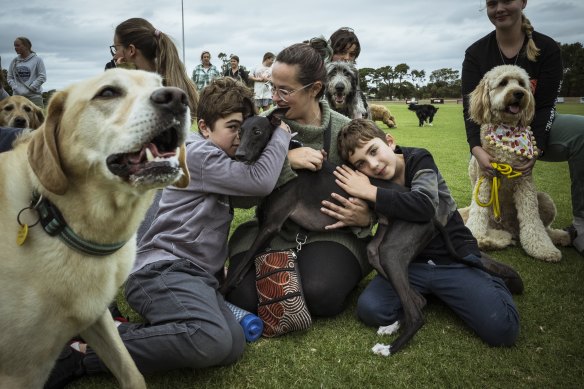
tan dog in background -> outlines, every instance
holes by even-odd
[[[128,275],[135,257],[135,233],[153,199],[155,189],[178,181],[177,186],[185,187],[190,179],[184,163],[184,141],[191,125],[186,95],[179,88],[163,88],[160,77],[154,73],[135,70],[115,69],[56,93],[50,101],[46,121],[38,130],[30,132],[17,141],[13,150],[0,154],[0,289],[0,388],[42,388],[60,352],[70,339],[79,334],[96,352],[124,388],[144,388],[145,382],[122,342],[107,307]],[[44,227],[45,210],[55,208],[66,227],[54,228],[58,216]],[[72,236],[81,241],[82,249],[65,243]],[[29,225],[27,234],[18,234],[25,222]],[[46,230],[55,230],[52,237]]]
[[[369,104],[369,108],[371,113],[371,120],[376,121],[382,121],[388,128],[392,128],[397,127],[396,121],[394,117],[386,107],[381,105],[373,104]]]
[[[549,227],[556,216],[556,208],[550,196],[536,190],[532,175],[524,175],[513,178],[500,177],[501,186],[498,192],[500,204],[500,218],[496,218],[491,207],[480,206],[477,202],[474,193],[478,193],[478,197],[484,205],[492,198],[492,181],[486,177],[482,178],[482,172],[477,161],[473,155],[469,165],[469,175],[474,188],[472,202],[469,209],[461,209],[461,214],[467,218],[466,225],[476,238],[481,249],[500,249],[508,246],[519,240],[524,250],[529,256],[546,261],[555,262],[561,260],[561,252],[553,244],[570,245],[568,232]],[[522,68],[512,65],[503,65],[494,68],[487,72],[477,87],[470,95],[469,115],[472,120],[481,125],[481,145],[499,164],[503,163],[512,166],[524,163],[529,159],[537,157],[538,151],[529,126],[535,112],[535,101],[530,88],[530,81],[527,73]]]
[[[16,95],[14,96],[10,96],[0,101],[0,127],[5,127],[26,128],[37,129],[44,121],[44,111],[25,97]]]

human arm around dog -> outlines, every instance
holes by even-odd
[[[396,152],[402,151],[406,162],[405,185],[411,189],[407,192],[399,192],[391,189],[377,188],[377,194],[375,204],[375,211],[385,216],[389,219],[400,219],[413,222],[427,222],[436,217],[443,225],[456,208],[456,205],[450,194],[449,190],[436,165],[431,154],[424,148],[396,148]]]
[[[230,199],[231,195],[265,196],[273,189],[288,147],[290,134],[282,129],[277,129],[257,162],[250,165],[233,160],[222,150],[211,142],[204,140],[200,134],[192,134],[187,141],[187,163],[191,179],[188,186],[183,189],[170,186],[164,189],[159,204],[159,209],[153,222],[139,243],[139,248],[134,270],[159,260],[186,259],[202,267],[211,274],[215,274],[222,269],[228,254],[226,245],[233,216],[232,205]]]

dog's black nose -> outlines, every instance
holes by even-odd
[[[178,88],[174,87],[163,87],[158,89],[153,92],[150,98],[153,103],[170,111],[175,114],[184,114],[188,106],[188,99],[186,93],[182,90]]]
[[[13,123],[14,127],[19,128],[24,128],[27,126],[27,122],[25,118],[21,117],[16,117],[13,121]]]
[[[335,85],[335,88],[338,93],[339,92],[343,92],[345,88],[345,85],[342,83],[340,82]]]
[[[515,91],[517,92],[513,92],[513,97],[518,100],[522,99],[525,94],[524,92],[520,91]]]

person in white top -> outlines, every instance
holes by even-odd
[[[251,71],[249,75],[249,79],[254,82],[254,89],[255,101],[258,112],[261,108],[264,112],[269,109],[272,103],[271,82],[271,68],[276,56],[270,52],[266,52],[263,57],[262,64]]]

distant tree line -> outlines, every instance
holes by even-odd
[[[425,99],[436,97],[445,98],[461,98],[461,86],[460,71],[449,68],[444,68],[432,71],[427,79],[425,70],[411,69],[405,62],[394,66],[385,66],[377,69],[369,68],[359,68],[360,87],[370,98],[386,100],[401,100],[410,98]],[[565,97],[584,96],[584,49],[582,43],[560,44],[564,68],[563,84],[560,95]]]
[[[437,97],[444,98],[460,98],[461,85],[460,72],[449,68],[444,68],[432,71],[428,78],[425,70],[412,69],[404,62],[393,67],[388,65],[377,69],[369,68],[359,68],[360,87],[370,98],[386,100],[401,100],[410,98],[425,99]],[[563,83],[560,95],[566,97],[575,97],[584,96],[584,48],[581,42],[569,44],[560,44],[564,69]],[[219,53],[218,57],[221,61],[221,73],[229,68],[230,57],[223,53]],[[7,92],[12,95],[12,90],[7,83],[7,69],[2,69],[0,81]],[[42,93],[46,101],[55,90]],[[245,67],[239,64],[243,71],[247,71]],[[250,81],[250,86],[254,85]]]

